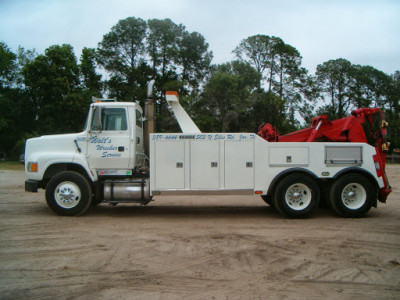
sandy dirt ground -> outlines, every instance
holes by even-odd
[[[373,209],[363,219],[344,219],[336,216],[327,209],[319,209],[315,217],[303,220],[285,219],[258,197],[241,196],[157,197],[149,206],[125,205],[111,206],[102,204],[83,217],[61,217],[54,214],[46,207],[43,190],[37,194],[24,192],[24,173],[16,171],[0,171],[0,299],[322,299],[400,299],[400,166],[388,165],[388,173],[393,189],[387,203]]]

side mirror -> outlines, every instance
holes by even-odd
[[[91,131],[101,131],[102,129],[101,111],[101,108],[99,107],[95,107],[94,109],[92,123],[91,127]]]

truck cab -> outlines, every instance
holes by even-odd
[[[91,104],[83,132],[72,134],[50,135],[26,140],[26,154],[25,172],[28,179],[25,183],[25,190],[35,192],[40,188],[46,189],[46,200],[48,205],[59,214],[76,215],[85,212],[92,204],[96,204],[104,200],[105,190],[108,181],[116,180],[121,181],[140,175],[146,164],[144,150],[143,127],[143,111],[138,103],[101,101],[97,101]],[[91,202],[82,207],[78,205],[85,196],[84,202]],[[148,201],[150,195],[139,197]],[[113,195],[109,195],[110,201],[114,200]]]
[[[99,102],[91,104],[83,133],[52,135],[29,139],[26,144],[26,177],[33,179],[32,186],[45,187],[49,177],[53,173],[50,169],[65,167],[74,168],[74,165],[84,168],[87,175],[91,180],[97,180],[99,176],[115,175],[123,177],[130,176],[135,169],[142,167],[144,163],[143,124],[142,108],[137,103],[123,102]],[[39,178],[40,182],[33,182]]]

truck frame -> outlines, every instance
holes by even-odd
[[[365,109],[357,112],[339,124],[328,120],[326,116],[314,118],[312,127],[284,136],[279,136],[275,128],[269,124],[261,126],[258,133],[202,133],[179,103],[177,92],[166,92],[166,99],[169,108],[181,127],[183,133],[154,133],[154,102],[151,81],[145,106],[145,117],[139,104],[131,102],[113,102],[97,99],[90,107],[85,127],[82,133],[44,136],[27,140],[25,152],[26,191],[35,192],[40,188],[44,188],[47,205],[56,213],[62,215],[80,215],[99,203],[137,203],[145,205],[159,195],[230,195],[235,194],[260,195],[265,202],[273,206],[285,216],[297,218],[312,216],[322,200],[326,200],[334,212],[344,217],[361,217],[379,202],[385,202],[391,190],[385,171],[385,160],[388,144],[386,140],[386,124],[383,114],[380,128],[375,134],[376,146],[369,145],[361,125],[367,119],[372,124],[372,116],[378,109]]]

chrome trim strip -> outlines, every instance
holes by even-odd
[[[254,190],[252,189],[239,189],[235,190],[153,190],[151,194],[154,196],[161,195],[254,195]]]

